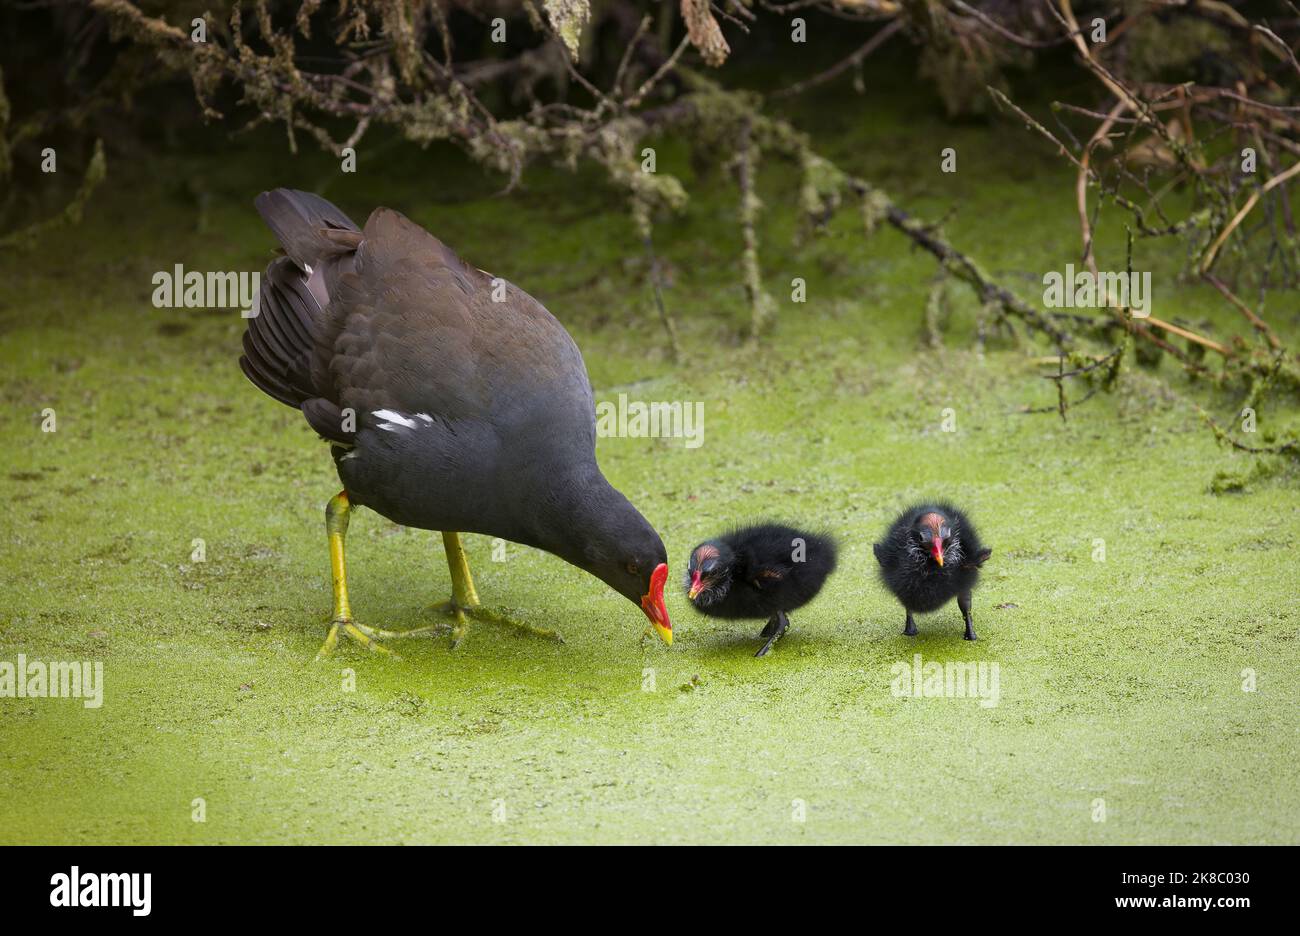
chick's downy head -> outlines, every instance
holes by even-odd
[[[730,587],[735,556],[730,547],[724,543],[716,541],[706,541],[692,551],[684,582],[688,599],[698,607],[707,607],[725,598]]]
[[[915,555],[924,555],[927,562],[941,568],[947,564],[960,565],[963,555],[959,526],[951,522],[949,518],[937,511],[928,511],[918,515],[911,527],[909,538],[909,550]]]

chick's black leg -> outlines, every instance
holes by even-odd
[[[785,612],[779,611],[774,614],[760,634],[760,639],[765,639],[764,643],[756,653],[755,657],[764,657],[784,634],[789,626],[789,620]]]
[[[907,636],[916,636],[918,632],[914,620],[912,612],[907,609],[906,616],[905,626],[903,634]]]
[[[977,637],[973,629],[971,610],[971,605],[972,595],[970,590],[962,591],[958,596],[958,604],[963,616],[965,623],[965,630],[964,639],[974,641]]]

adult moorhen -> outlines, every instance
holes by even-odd
[[[467,615],[503,621],[480,607],[458,531],[478,532],[545,550],[594,575],[642,608],[659,637],[671,645],[672,631],[662,594],[667,571],[665,546],[651,525],[602,475],[595,458],[595,413],[592,390],[581,353],[565,329],[540,303],[516,286],[466,264],[437,238],[394,210],[378,208],[361,230],[336,206],[314,194],[281,188],[259,195],[255,205],[286,254],[271,263],[261,284],[258,313],[248,323],[239,364],[251,381],[269,396],[301,410],[310,426],[329,443],[344,490],[328,502],[326,520],[333,581],[333,619],[321,655],[331,653],[341,633],[367,647],[388,652],[377,640],[446,629],[433,626],[394,633],[355,622],[347,596],[344,545],[351,507],[362,504],[401,525],[441,531],[452,580],[453,647],[464,637]]]

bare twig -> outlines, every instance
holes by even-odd
[[[905,22],[901,19],[895,19],[882,28],[857,50],[840,62],[820,73],[774,93],[770,96],[775,99],[789,98],[826,83],[857,66],[903,28]]]

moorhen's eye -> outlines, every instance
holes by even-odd
[[[634,561],[630,561],[625,567],[627,572],[632,575],[636,575],[638,571],[638,564]]]

